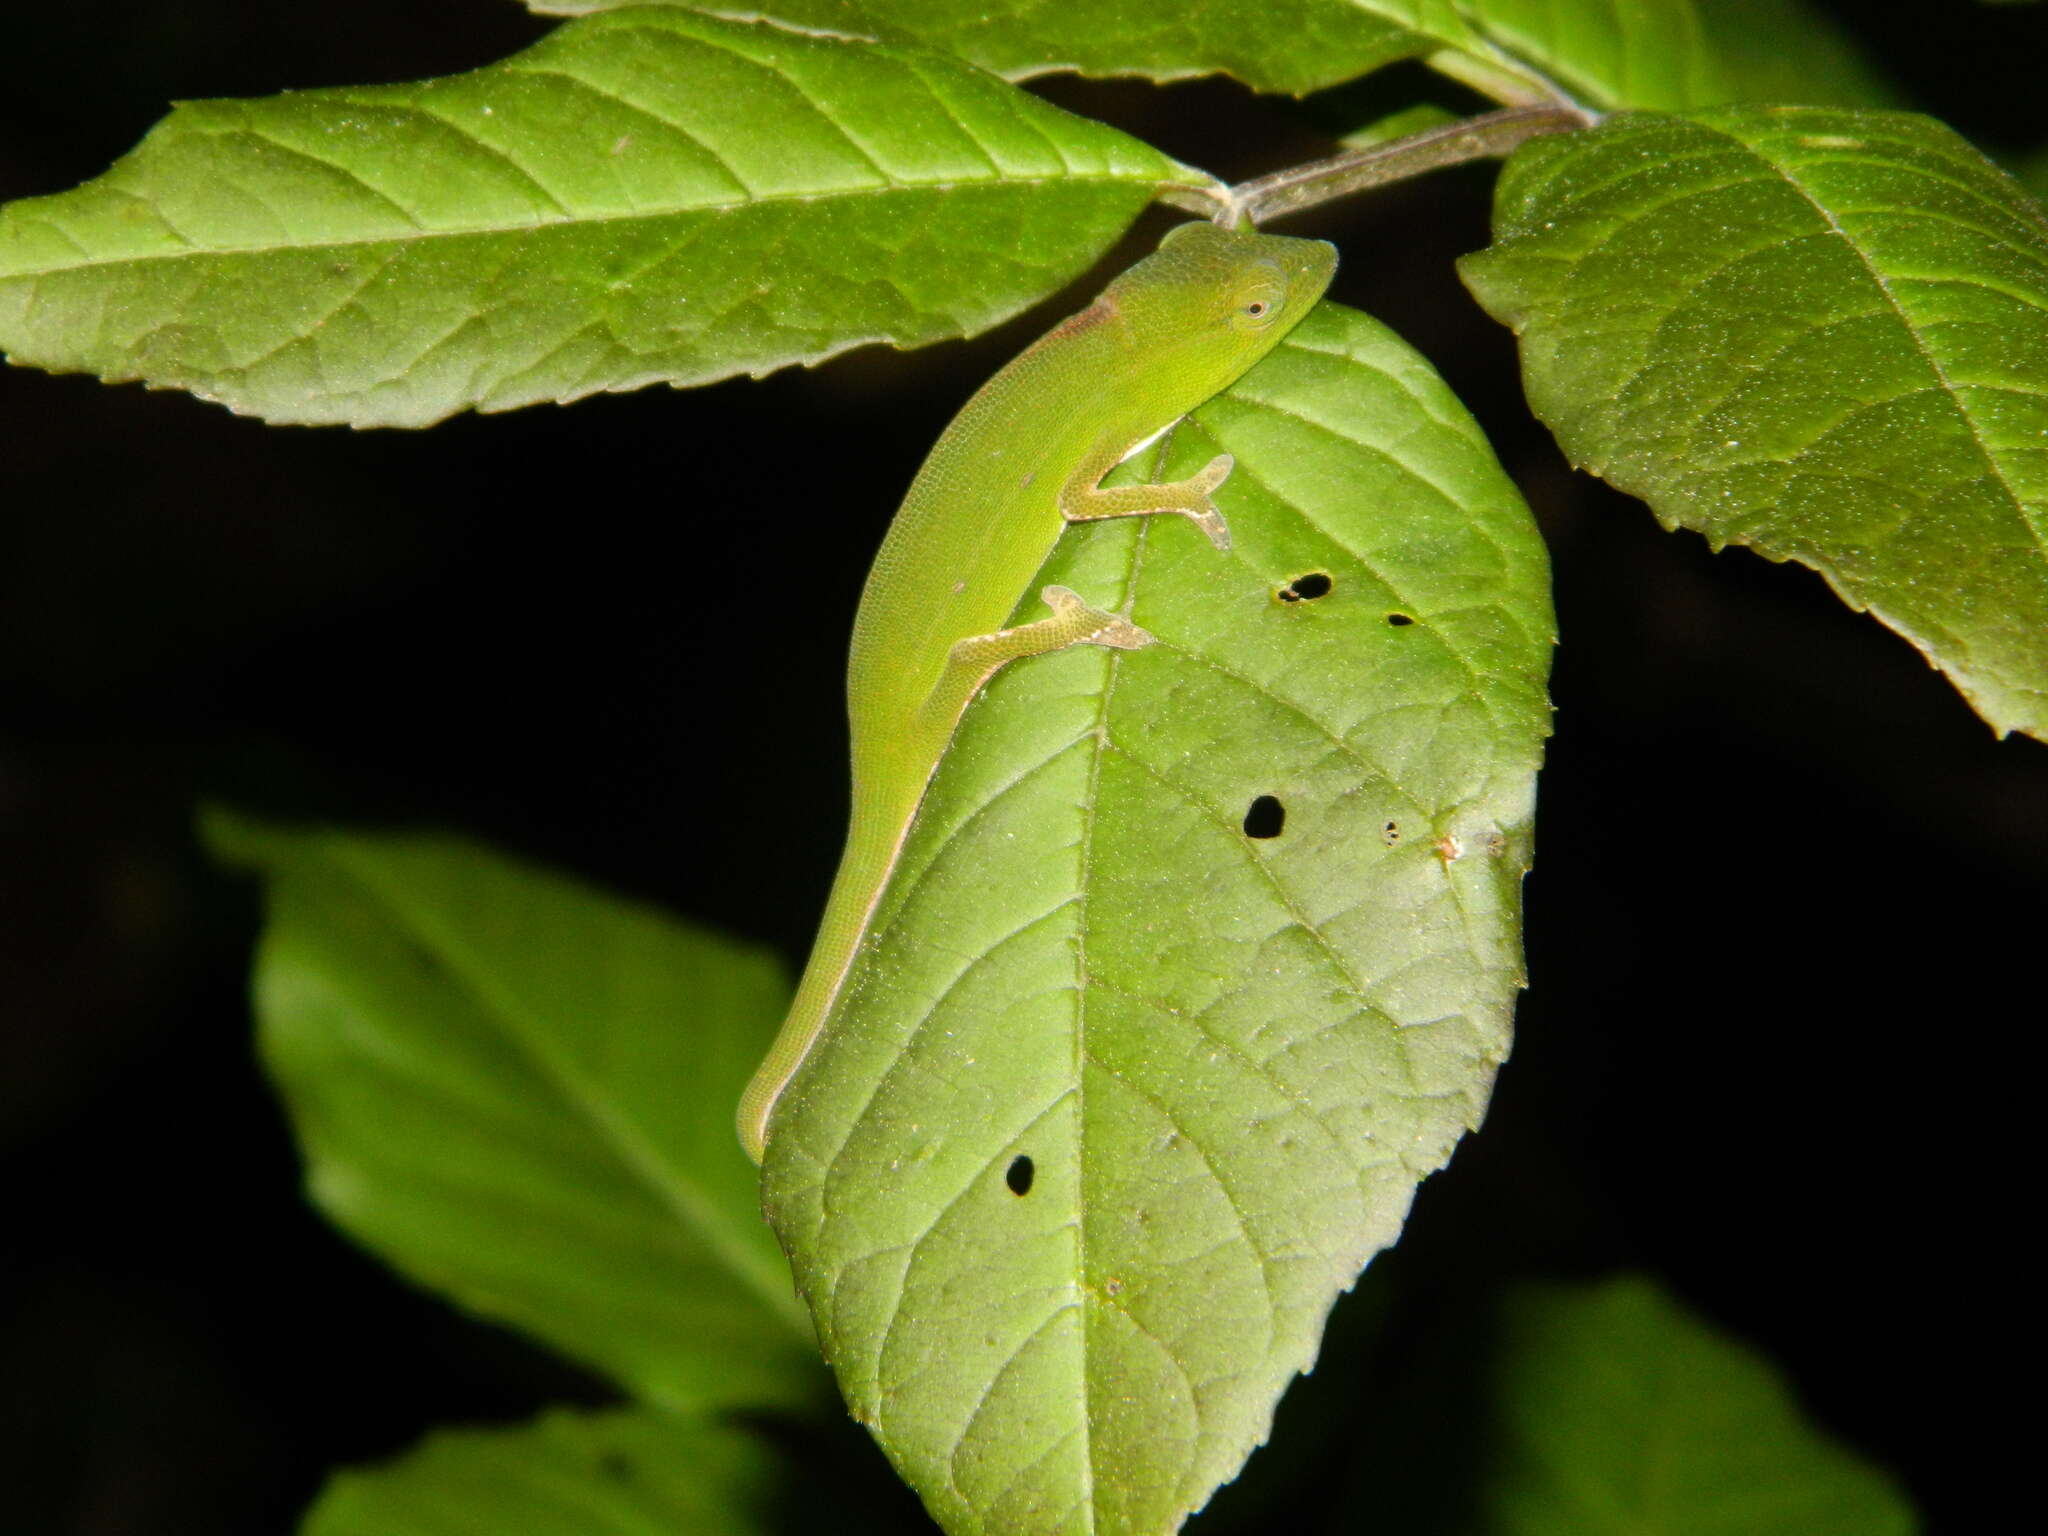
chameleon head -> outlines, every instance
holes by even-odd
[[[1336,267],[1336,251],[1328,242],[1229,230],[1209,223],[1188,223],[1171,230],[1156,251],[1114,281],[1105,294],[1131,343],[1153,354],[1184,381],[1184,391],[1194,404],[1226,387],[1298,325],[1327,289]]]

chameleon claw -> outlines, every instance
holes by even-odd
[[[1218,551],[1229,551],[1232,542],[1227,524],[1209,497],[1228,477],[1234,469],[1234,456],[1224,453],[1216,456],[1188,483],[1200,492],[1202,499],[1200,506],[1186,514],[1207,537]]]
[[[1155,637],[1123,616],[1093,609],[1074,590],[1058,585],[1049,585],[1041,591],[1041,599],[1054,610],[1055,620],[1074,620],[1093,621],[1093,626],[1067,643],[1085,643],[1121,649],[1140,649],[1154,642]]]
[[[1206,509],[1188,514],[1189,518],[1210,540],[1213,546],[1220,552],[1227,552],[1233,547],[1229,527],[1218,510],[1211,506]]]

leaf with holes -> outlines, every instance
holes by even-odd
[[[1948,129],[1923,117],[1892,113],[1747,108],[1680,118],[1640,115],[1524,146],[1499,182],[1493,246],[1463,262],[1465,279],[1489,310],[1519,333],[1529,399],[1574,461],[1649,503],[1661,522],[1817,568],[1852,607],[1868,609],[1923,650],[1995,728],[2048,736],[2048,225],[2039,206]]]
[[[1493,1536],[1576,1536],[1592,1530],[1657,1533],[1739,1532],[1746,1536],[1912,1536],[1919,1526],[1911,1507],[1882,1474],[1825,1438],[1803,1418],[1777,1371],[1746,1348],[1716,1334],[1646,1279],[1626,1277],[1591,1288],[1527,1287],[1507,1306],[1494,1361],[1493,1432],[1477,1482],[1486,1513],[1476,1528]]]
[[[1325,304],[1264,362],[1180,429],[1160,478],[1189,474],[1220,450],[1237,462],[1218,498],[1236,537],[1227,556],[1180,520],[1135,519],[1069,529],[1043,575],[1111,609],[1127,601],[1156,643],[1131,653],[1079,648],[1005,668],[971,710],[932,787],[844,1000],[784,1098],[766,1154],[764,1196],[847,1399],[950,1533],[1170,1532],[1261,1443],[1287,1381],[1313,1363],[1327,1309],[1398,1231],[1414,1189],[1483,1113],[1521,975],[1517,925],[1552,632],[1541,541],[1478,430],[1424,362],[1366,316]]]
[[[760,1215],[749,1168],[731,1138],[731,1106],[788,1000],[780,969],[760,954],[460,839],[282,827],[217,815],[208,830],[224,856],[264,872],[268,915],[253,982],[263,1058],[287,1105],[306,1160],[310,1196],[335,1223],[409,1275],[485,1316],[517,1325],[664,1406],[791,1405],[812,1400],[821,1384],[808,1328]]]
[[[950,57],[915,46],[644,7],[574,22],[504,64],[423,84],[309,91],[263,100],[186,103],[104,176],[76,190],[0,208],[0,345],[14,362],[182,389],[277,422],[420,426],[467,408],[497,410],[655,383],[690,384],[818,360],[869,341],[911,346],[983,330],[1053,292],[1094,262],[1163,186],[1207,182],[1133,138],[1049,106]]]
[[[777,1530],[774,1509],[791,1469],[754,1434],[713,1420],[629,1409],[590,1414],[557,1412],[516,1428],[441,1431],[392,1464],[336,1475],[300,1526],[300,1536],[445,1536],[452,1531],[518,1532],[518,1536],[590,1536],[594,1532],[660,1532],[662,1536],[745,1536]]]

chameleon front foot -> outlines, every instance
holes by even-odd
[[[1062,499],[1061,512],[1070,523],[1128,516],[1179,514],[1195,524],[1219,551],[1229,551],[1232,542],[1228,526],[1211,498],[1213,493],[1227,478],[1235,465],[1231,454],[1218,454],[1200,472],[1185,480],[1160,484],[1091,489]]]
[[[1218,551],[1227,552],[1231,547],[1231,537],[1227,524],[1209,496],[1227,479],[1234,467],[1234,457],[1227,453],[1218,455],[1186,484],[1200,489],[1201,504],[1186,514],[1207,537]]]

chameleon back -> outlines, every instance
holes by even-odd
[[[857,794],[867,758],[895,759],[885,772],[901,772],[904,754],[924,759],[927,776],[945,742],[905,742],[903,729],[939,678],[954,640],[999,630],[1034,589],[1034,578],[1065,526],[1058,498],[1071,480],[1093,484],[1138,445],[1225,388],[1280,342],[1319,299],[1335,269],[1335,251],[1324,242],[1231,231],[1198,222],[1171,230],[1157,251],[1118,276],[1095,302],[1048,333],[990,379],[942,434],[907,494],[870,571],[855,627],[848,667]]]

